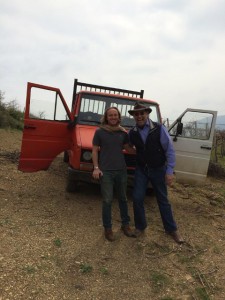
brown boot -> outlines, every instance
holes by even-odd
[[[177,230],[176,231],[170,232],[165,232],[172,237],[175,242],[179,244],[183,244],[184,243],[184,239],[180,236]]]
[[[123,225],[122,224],[121,229],[126,236],[129,237],[134,237],[135,239],[136,236],[134,232],[130,227],[129,225]]]
[[[115,241],[115,237],[111,228],[105,228],[105,237],[107,240],[113,242],[111,241]]]
[[[134,234],[136,238],[138,238],[144,235],[145,231],[146,230],[135,229]]]

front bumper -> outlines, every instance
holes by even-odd
[[[83,182],[90,183],[99,184],[99,180],[95,180],[92,176],[92,172],[84,171],[79,170],[68,167],[68,177],[69,181],[79,182]],[[132,187],[133,186],[133,182],[134,176],[128,173],[127,181],[127,185]]]

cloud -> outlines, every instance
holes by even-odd
[[[224,54],[225,46],[225,21],[223,14],[225,4],[222,0],[194,1],[139,0],[103,1],[104,0],[90,1],[86,0],[80,1],[71,0],[63,1],[34,1],[16,0],[9,2],[0,0],[1,7],[0,18],[0,33],[3,42],[0,46],[0,90],[5,91],[5,96],[8,100],[17,99],[23,107],[25,102],[26,88],[27,81],[59,87],[67,99],[72,99],[73,78],[86,82],[128,89],[139,90],[144,89],[146,98],[157,100],[160,104],[163,117],[171,117],[182,112],[187,106],[191,107],[213,109],[218,110],[220,114],[225,114],[225,109],[223,105],[225,90],[223,82],[225,62]]]

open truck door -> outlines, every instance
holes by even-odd
[[[197,109],[186,109],[172,125],[168,129],[170,136],[171,136],[176,153],[176,164],[175,168],[176,180],[178,182],[183,182],[193,184],[203,182],[207,175],[211,153],[217,114],[217,111],[212,111]]]
[[[72,130],[67,125],[74,120],[60,90],[56,88],[41,85],[32,83],[28,83],[27,90],[26,106],[25,111],[23,136],[21,150],[21,154],[18,169],[27,172],[33,172],[41,170],[47,170],[54,158],[62,152],[71,148],[72,140]]]

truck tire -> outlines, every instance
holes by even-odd
[[[66,164],[67,163],[69,162],[69,156],[67,151],[64,151],[64,155],[63,160]]]
[[[67,183],[66,190],[68,193],[74,193],[79,191],[79,183],[76,181],[69,179],[67,179]]]

